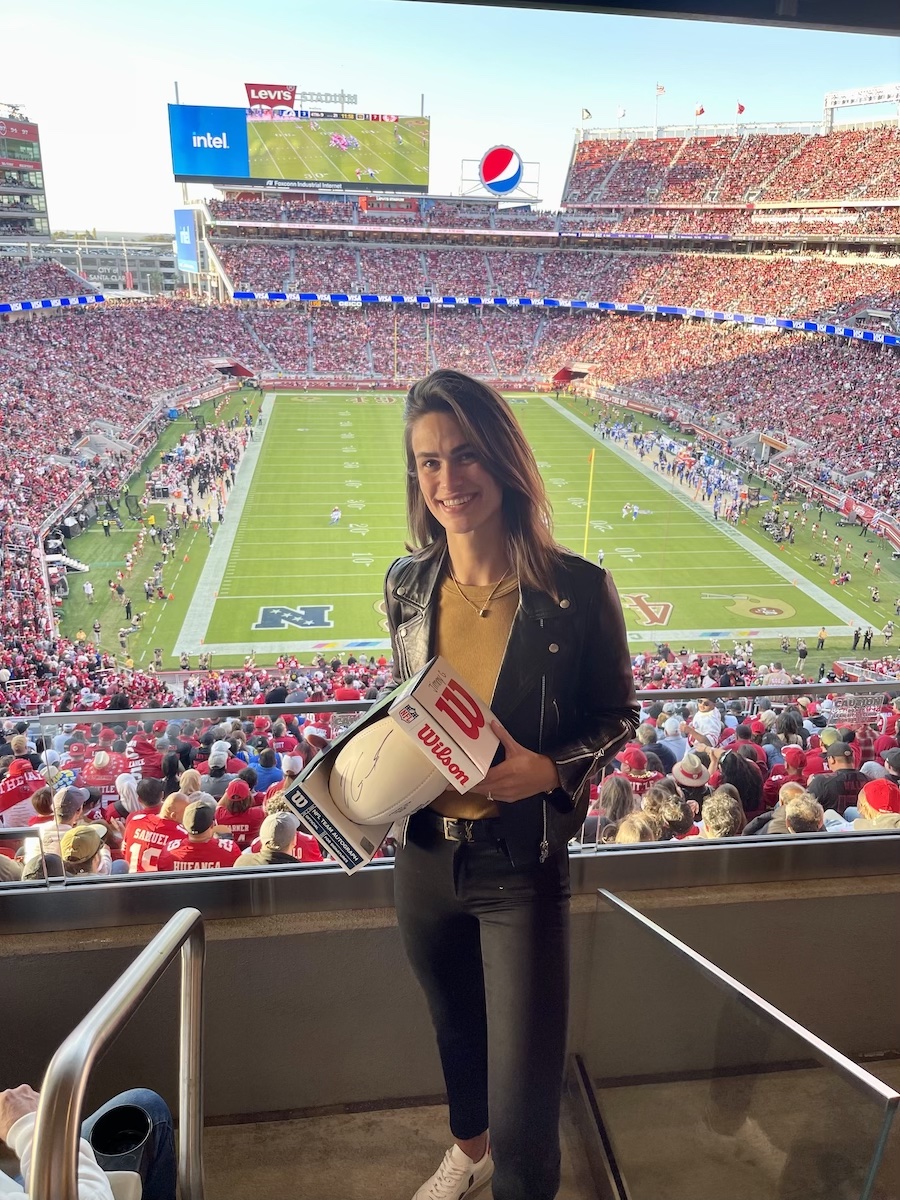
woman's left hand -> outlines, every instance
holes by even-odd
[[[506,756],[503,762],[490,768],[478,790],[498,802],[510,803],[561,786],[556,764],[547,756],[530,751],[515,740],[497,720],[491,722],[491,727],[503,746]]]

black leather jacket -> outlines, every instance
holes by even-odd
[[[551,758],[558,768],[561,788],[500,806],[501,833],[515,865],[537,862],[566,844],[584,820],[589,800],[588,777],[615,754],[639,723],[621,603],[608,573],[575,554],[566,553],[557,576],[558,600],[523,586],[490,707],[516,741]],[[405,557],[394,561],[385,579],[386,611],[394,654],[395,673],[401,682],[421,669],[433,655],[439,589],[447,553],[436,558]]]

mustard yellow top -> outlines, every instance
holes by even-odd
[[[519,600],[518,581],[513,576],[494,591],[493,586],[457,586],[450,577],[445,577],[440,588],[435,653],[447,659],[480,699],[490,704]],[[476,789],[461,794],[451,786],[430,806],[444,816],[471,820],[497,816],[497,805]],[[480,618],[476,610],[486,604],[488,613]],[[462,596],[470,600],[474,609]]]

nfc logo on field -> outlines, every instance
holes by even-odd
[[[254,630],[275,629],[284,629],[292,626],[300,628],[332,628],[334,623],[330,618],[333,605],[307,605],[299,608],[284,606],[266,606],[260,608],[258,621],[250,627]]]
[[[505,195],[515,190],[520,184],[523,173],[523,165],[521,157],[513,148],[507,145],[491,147],[484,155],[479,165],[479,177],[482,184],[487,190],[497,195]]]

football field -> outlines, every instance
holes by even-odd
[[[368,180],[374,183],[427,187],[429,160],[428,121],[421,118],[401,118],[395,122],[332,120],[248,121],[248,142],[251,177],[351,182]],[[345,148],[331,143],[335,134],[350,143]]]
[[[241,465],[222,527],[218,529],[195,583],[167,605],[165,627],[173,644],[164,646],[168,665],[180,653],[211,652],[217,665],[238,664],[251,651],[262,664],[280,653],[387,647],[381,587],[387,565],[403,551],[406,535],[401,397],[394,395],[306,393],[265,396],[263,424]],[[670,642],[707,650],[710,638],[814,637],[821,624],[835,637],[857,620],[853,596],[798,572],[796,564],[743,532],[714,521],[710,512],[622,450],[596,439],[583,415],[531,393],[511,399],[536,455],[553,504],[559,541],[581,553],[587,526],[588,557],[595,560],[600,549],[621,593],[632,644]],[[596,450],[592,503],[588,512],[589,457]],[[638,517],[622,516],[625,503],[638,506]],[[339,523],[329,523],[334,505],[342,510]]]

